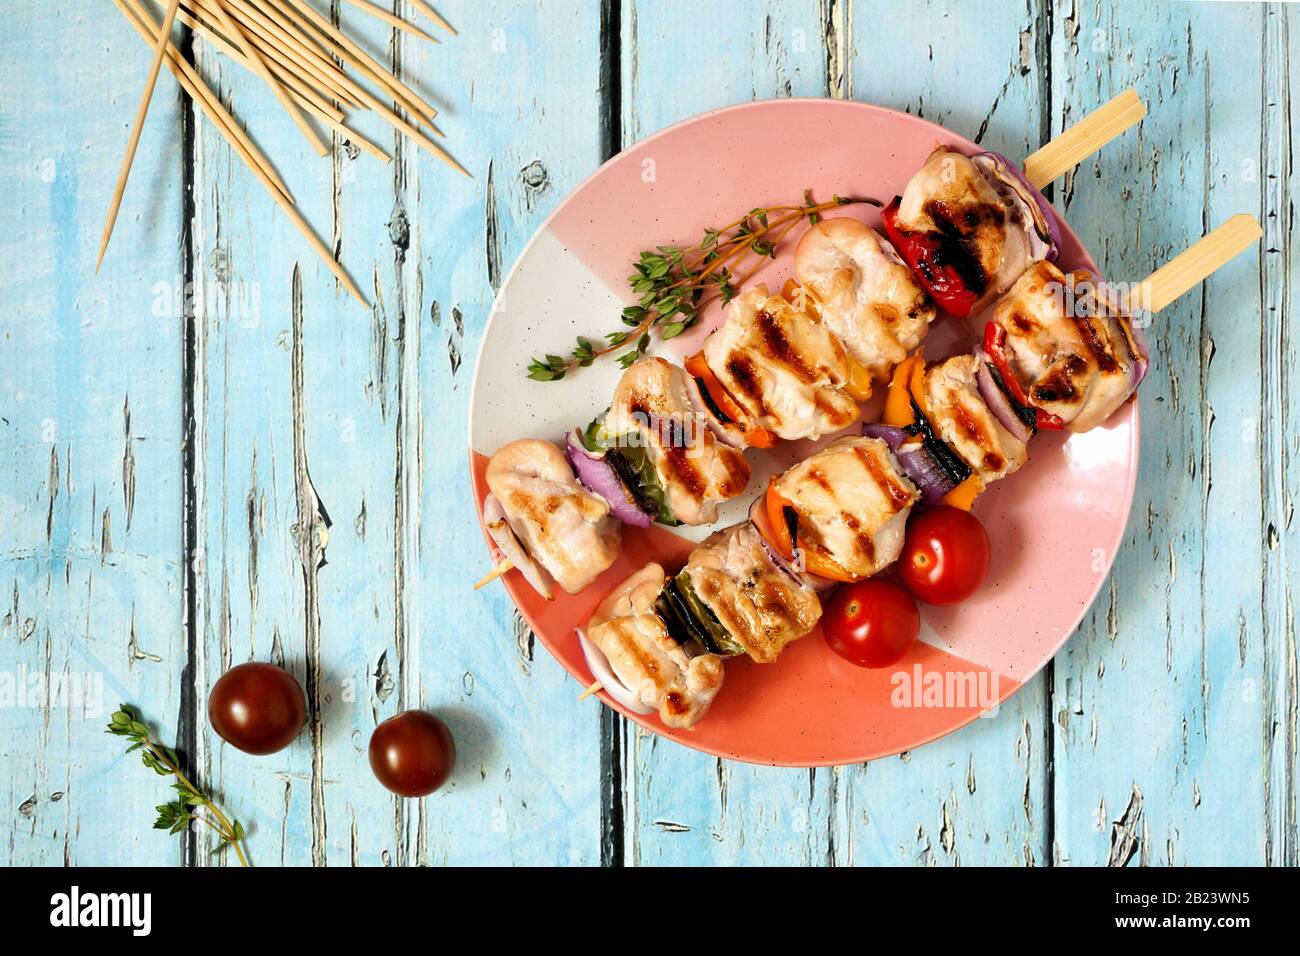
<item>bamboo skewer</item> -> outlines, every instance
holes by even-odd
[[[595,681],[589,686],[579,695],[578,700],[580,701],[584,700],[598,692],[604,689],[603,683],[600,681]]]
[[[473,589],[478,590],[495,580],[514,568],[512,560],[506,559],[495,567],[486,575],[473,585]]]
[[[1103,105],[1026,158],[1022,166],[1025,176],[1034,187],[1041,189],[1141,120],[1145,114],[1145,106],[1134,89],[1130,88]]]
[[[311,44],[299,40],[261,12],[240,0],[223,0],[232,6],[264,44],[279,51],[283,57],[324,84],[334,98],[344,103],[359,106],[351,81]],[[202,6],[210,10],[216,0],[194,0]]]
[[[168,43],[168,66],[191,99],[198,104],[212,123],[269,189],[280,193],[288,204],[294,202],[293,197],[272,166],[189,63],[180,55],[174,44]],[[149,46],[156,41],[158,25],[139,4],[139,0],[113,0]]]
[[[468,177],[470,174],[448,153],[378,99],[362,86],[356,83],[344,74],[338,73],[339,80],[364,107],[373,111],[424,149],[450,166]],[[296,6],[303,10],[311,9],[306,3],[294,0]],[[242,4],[244,0],[229,0],[237,4]],[[210,0],[200,0],[200,2],[210,2]]]
[[[338,57],[364,73],[387,90],[407,112],[432,122],[439,112],[379,64],[304,0],[289,0],[289,5],[285,8],[298,23],[314,33],[318,42],[329,46]]]
[[[253,70],[271,89],[300,130],[320,156],[325,156],[330,151],[307,120],[295,101],[291,99],[285,89],[271,73],[254,45],[250,43],[238,23],[233,20],[226,9],[224,0],[215,0],[214,6],[216,14],[222,25],[232,39],[236,41],[245,54]]]
[[[147,79],[137,111],[133,128],[123,160],[114,194],[110,206],[104,228],[96,264],[96,274],[101,265],[110,240],[148,111],[157,80],[170,40],[170,34],[179,6],[179,0],[169,0],[162,29],[156,44]]]
[[[291,88],[301,104],[318,116],[327,115],[341,123],[344,114],[333,106],[334,93],[313,77],[309,77],[290,60],[272,46],[268,48],[260,37],[254,37],[251,42],[269,59],[268,66],[274,74]],[[253,70],[248,57],[214,26],[206,13],[200,10],[193,13],[187,12],[189,0],[182,0],[182,10],[179,19],[200,34],[221,52],[245,68]]]
[[[399,30],[437,44],[442,42],[418,27],[398,17],[368,0],[347,0],[348,3]]]
[[[1252,215],[1241,213],[1234,216],[1154,272],[1134,288],[1128,297],[1127,306],[1131,313],[1147,312],[1153,314],[1160,311],[1189,290],[1203,281],[1237,255],[1255,244],[1264,235],[1261,226]]]
[[[295,98],[302,107],[347,140],[387,164],[391,162],[391,155],[355,130],[343,123],[343,113],[333,107],[314,87],[308,86],[294,73],[288,72],[276,64],[268,64],[271,71],[281,77],[287,85],[290,95]],[[208,21],[181,12],[180,19],[203,35],[219,50],[247,68],[252,69],[249,58],[214,29]]]
[[[427,18],[443,29],[454,35],[458,35],[457,30],[423,0],[411,0],[413,6]]]
[[[186,93],[250,169],[346,290],[364,304],[368,304],[355,282],[297,209],[291,192],[266,157],[170,37],[177,20],[266,83],[317,154],[327,155],[331,149],[312,121],[319,121],[347,141],[387,163],[391,155],[345,123],[345,110],[369,110],[434,156],[468,176],[465,168],[412,123],[417,123],[442,136],[433,120],[438,111],[304,0],[114,0],[115,5],[154,53],[102,237],[95,270],[101,266],[120,207],[154,89],[164,61]],[[366,0],[349,0],[353,5],[404,32],[438,43],[440,39]],[[423,3],[420,10],[454,34],[455,30]],[[372,83],[393,101],[390,108],[366,87]],[[160,22],[151,4],[164,12]],[[503,574],[511,565],[507,564],[494,573]]]

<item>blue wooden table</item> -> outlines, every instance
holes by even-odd
[[[341,19],[443,107],[450,146],[475,176],[463,180],[379,126],[362,125],[396,155],[390,167],[340,145],[318,160],[261,82],[196,40],[195,61],[278,165],[308,217],[339,252],[375,306],[363,311],[343,291],[164,70],[106,264],[93,274],[99,232],[150,55],[109,3],[8,3],[0,45],[0,806],[0,860],[12,864],[230,864],[200,832],[184,842],[149,829],[166,784],[126,758],[101,728],[119,700],[135,702],[248,827],[255,864],[1190,864],[1296,864],[1297,653],[1295,640],[1300,424],[1292,262],[1295,12],[1283,5],[959,0],[899,5],[879,0],[442,2],[460,35],[437,47],[397,35],[348,6]],[[1065,650],[994,717],[901,757],[830,770],[767,769],[715,760],[646,735],[588,699],[532,639],[500,590],[468,591],[483,550],[465,477],[468,380],[495,287],[536,226],[568,190],[620,147],[703,109],[772,96],[842,96],[914,112],[1019,157],[1131,84],[1150,107],[1142,128],[1077,169],[1053,197],[1110,275],[1137,277],[1236,211],[1255,212],[1267,231],[1261,253],[1242,256],[1160,316],[1143,403],[1142,469],[1127,536],[1107,587]],[[221,743],[205,721],[206,690],[228,665],[250,659],[283,662],[307,687],[313,719],[298,743],[274,758],[251,758]],[[461,748],[455,782],[421,802],[393,799],[371,779],[364,748],[376,722],[410,706],[445,716]],[[77,707],[39,695],[58,676],[87,693]]]

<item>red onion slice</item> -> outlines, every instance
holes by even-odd
[[[602,684],[602,689],[621,705],[632,712],[643,715],[654,713],[653,709],[642,704],[636,694],[617,677],[604,653],[585,635],[581,628],[574,628],[585,659],[594,678]]]
[[[956,485],[926,448],[923,441],[897,427],[874,423],[863,423],[862,432],[866,437],[875,438],[885,442],[896,457],[902,470],[917,488],[921,495],[923,505],[932,506],[938,504]]]
[[[1129,319],[1129,327],[1133,341],[1137,347],[1138,353],[1133,364],[1134,390],[1140,385],[1149,370],[1150,362],[1150,352],[1144,330],[1141,326]]]
[[[889,447],[891,451],[895,451],[908,437],[907,433],[901,428],[880,423],[864,423],[862,427],[862,434],[867,437],[874,438],[884,441]]]
[[[993,181],[993,186],[1005,185],[1024,205],[1023,213],[1028,213],[1028,222],[1045,247],[1039,257],[1051,262],[1056,260],[1062,240],[1058,221],[1054,209],[1038,189],[1027,180],[1018,166],[1002,154],[994,152],[983,152],[972,159],[984,175]]]
[[[637,527],[648,528],[653,522],[653,517],[641,509],[615,469],[600,455],[594,455],[586,450],[581,441],[579,429],[575,429],[568,434],[566,441],[566,454],[580,482],[591,491],[602,498],[609,504],[611,514],[625,523]]]
[[[995,417],[1004,428],[1022,443],[1028,443],[1033,433],[1018,416],[1009,399],[994,379],[988,368],[987,359],[983,354],[977,351],[976,356],[978,360],[976,379],[980,395]]]
[[[510,527],[502,507],[494,495],[489,494],[484,500],[483,521],[490,537],[507,559],[511,561],[516,569],[520,571],[531,586],[548,601],[553,600],[554,596],[545,575],[527,552]]]

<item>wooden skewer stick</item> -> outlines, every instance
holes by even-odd
[[[159,73],[169,44],[171,31],[179,6],[179,0],[169,0],[162,29],[155,47],[154,54],[137,112],[134,125],[123,160],[114,194],[109,208],[96,263],[96,273],[102,263],[121,204],[122,199]]]
[[[399,30],[434,43],[442,42],[418,27],[400,18],[388,11],[367,0],[346,0],[350,4]]]
[[[307,85],[298,74],[290,72],[277,64],[268,64],[270,70],[284,81],[291,96],[306,110],[345,139],[387,164],[391,162],[391,155],[362,135],[342,122],[343,114],[332,106],[315,88]],[[247,56],[239,49],[233,46],[203,18],[188,15],[183,9],[178,18],[210,41],[216,48],[242,65],[251,69]],[[278,55],[276,51],[271,50],[272,56]]]
[[[309,42],[301,41],[259,10],[240,0],[226,0],[248,31],[262,46],[263,51],[269,54],[273,50],[279,53],[283,62],[291,63],[295,68],[314,79],[315,84],[328,91],[333,98],[347,105],[360,106],[350,87],[350,81],[339,71],[338,67]],[[186,0],[210,10],[216,0]]]
[[[308,51],[312,64],[318,69],[326,69],[337,87],[344,94],[344,101],[359,109],[360,104],[348,90],[344,68],[333,50],[303,29],[283,0],[249,0],[252,6],[283,35],[292,37],[299,49]],[[304,55],[281,40],[277,45],[285,48],[300,61],[304,59]]]
[[[1035,188],[1041,189],[1141,120],[1145,114],[1145,106],[1134,89],[1130,88],[1084,118],[1026,158],[1022,166],[1024,175]]]
[[[337,121],[342,121],[343,113],[333,107],[334,91],[309,75],[272,46],[268,47],[260,37],[254,37],[251,41],[269,61],[267,65],[278,78],[289,86],[300,103],[318,117],[328,115]],[[247,56],[213,25],[205,11],[188,12],[187,0],[182,0],[182,10],[177,19],[200,34],[217,49],[245,68],[252,69]]]
[[[168,65],[182,87],[246,163],[270,190],[280,192],[286,202],[292,204],[294,199],[269,162],[193,68],[179,53],[174,44],[168,44]],[[145,42],[152,47],[156,39],[157,24],[139,5],[139,0],[115,0],[117,7],[135,28]]]
[[[431,7],[423,0],[411,0],[413,6],[427,18],[453,35],[458,35],[458,31]]]
[[[506,559],[495,567],[495,568],[473,585],[473,589],[478,590],[500,577],[515,567],[511,560]]]
[[[410,113],[433,120],[438,111],[382,66],[314,8],[304,0],[289,0],[289,7],[285,8],[295,20],[304,25],[309,21],[318,38],[325,36],[342,52],[338,59],[347,61],[387,90]]]
[[[1143,280],[1129,295],[1127,303],[1130,312],[1158,312],[1202,281],[1237,255],[1254,245],[1264,235],[1261,226],[1253,216],[1244,213],[1235,215]]]
[[[372,95],[367,89],[353,81],[351,77],[337,71],[336,65],[330,62],[329,67],[335,70],[335,77],[362,106],[372,110],[427,151],[470,179],[470,173],[449,154],[408,122]],[[305,38],[300,42],[291,38],[293,43],[305,49],[312,42]],[[242,9],[248,9],[245,0],[227,0]],[[312,45],[313,56],[323,57],[318,49]],[[276,27],[279,36],[289,36],[282,28]],[[306,3],[300,3],[300,9],[307,9]],[[211,0],[199,0],[199,2],[211,2]],[[266,22],[263,17],[259,22]]]
[[[238,23],[231,18],[223,0],[216,0],[214,5],[216,14],[224,29],[245,53],[253,71],[269,86],[290,117],[320,156],[328,155],[329,149],[305,117],[295,101],[291,99],[285,89],[272,74],[254,45],[250,43]]]
[[[603,689],[603,683],[599,681],[595,681],[583,691],[583,693],[579,695],[578,700],[581,701],[586,699]]]

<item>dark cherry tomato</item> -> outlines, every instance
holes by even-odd
[[[899,661],[916,642],[919,634],[920,616],[915,601],[901,586],[890,580],[875,578],[839,586],[827,603],[821,621],[824,635],[831,648],[839,655],[855,665],[871,668],[886,667]]]
[[[267,663],[250,662],[233,667],[218,680],[210,693],[208,711],[210,723],[220,737],[238,749],[254,755],[270,754],[286,748],[301,731],[306,721],[306,700],[303,690],[295,678],[280,667]]]
[[[369,744],[369,757],[371,768],[379,782],[392,792],[404,797],[422,797],[432,793],[442,786],[450,776],[455,762],[455,745],[451,732],[443,721],[425,711],[410,710],[384,721],[373,731]]]
[[[939,506],[920,512],[909,523],[899,564],[900,577],[906,587],[918,600],[934,605],[953,605],[968,599],[984,581],[990,560],[990,545],[987,533],[979,520],[966,511],[951,506]]]

